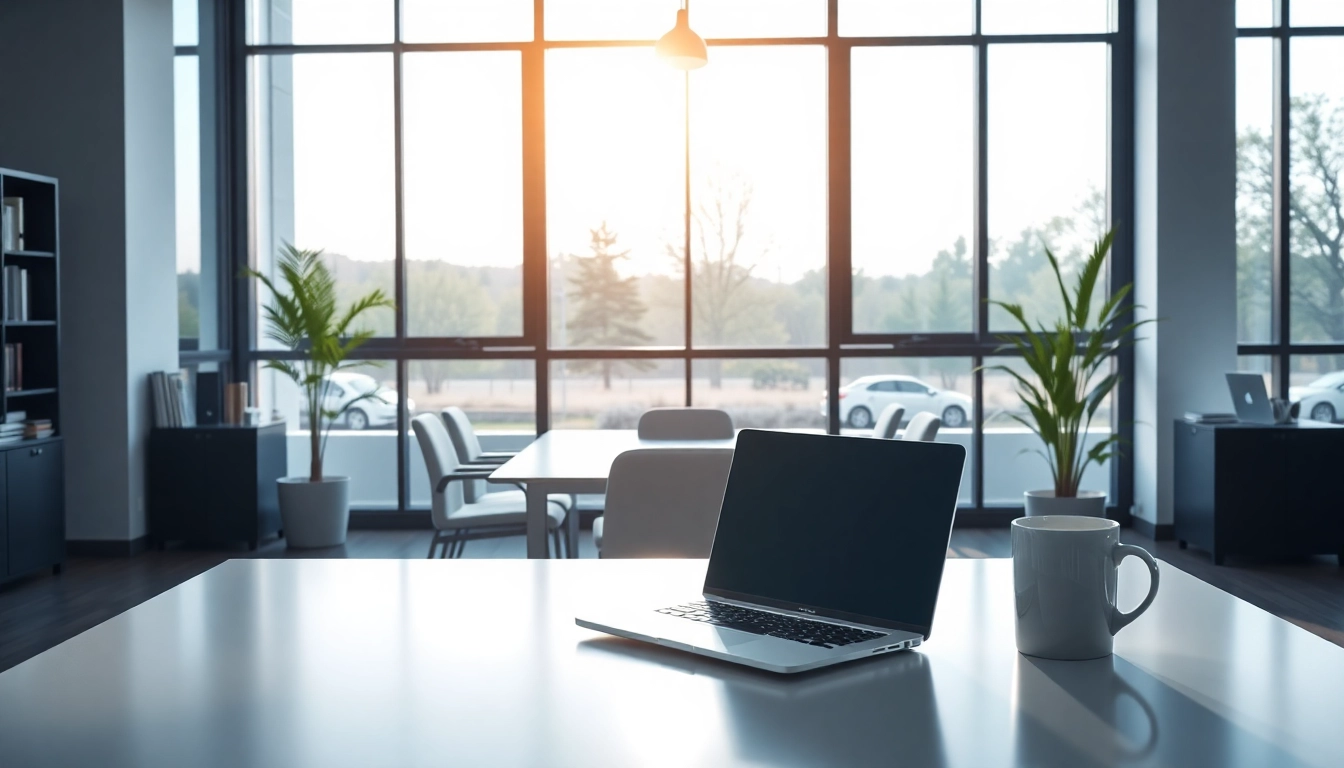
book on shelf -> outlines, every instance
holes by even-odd
[[[25,422],[22,437],[25,439],[38,439],[48,437],[52,435],[54,431],[52,423],[50,419],[39,419]]]
[[[27,420],[27,412],[23,410],[14,410],[6,413],[4,420],[4,424],[20,424]]]
[[[150,380],[154,419],[154,426],[166,428],[195,426],[195,411],[189,384],[181,373],[154,372],[150,374]]]
[[[3,206],[3,249],[7,251],[21,251],[25,249],[24,242],[24,230],[23,199],[19,197],[4,197],[0,202]]]
[[[4,266],[3,276],[4,290],[4,320],[9,321],[27,322],[30,318],[29,311],[29,285],[28,270],[14,265]]]
[[[4,346],[5,357],[4,361],[5,371],[4,382],[6,391],[15,391],[23,389],[22,360],[22,343],[9,343]]]

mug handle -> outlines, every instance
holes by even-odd
[[[1136,609],[1127,613],[1113,609],[1110,634],[1115,634],[1133,621],[1146,611],[1153,601],[1157,593],[1159,585],[1159,572],[1155,559],[1143,548],[1126,544],[1116,544],[1112,553],[1113,560],[1117,568],[1127,556],[1135,556],[1144,561],[1150,571],[1150,588],[1146,597]]]

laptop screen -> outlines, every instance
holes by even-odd
[[[707,573],[705,593],[791,610],[802,609],[837,618],[927,634],[932,621],[965,459],[965,448],[950,444],[743,430],[738,438]]]

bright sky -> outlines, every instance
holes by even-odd
[[[630,272],[669,272],[664,242],[681,242],[684,76],[659,62],[648,48],[556,49],[547,54],[548,255],[587,252],[589,230],[605,219],[631,250]],[[973,230],[974,57],[966,48],[885,48],[856,50],[852,65],[853,260],[869,274],[923,273],[937,252]],[[745,252],[766,253],[756,274],[789,281],[824,264],[826,252],[826,60],[822,46],[712,47],[709,67],[691,73],[692,193],[702,200],[712,179],[747,180],[755,190]],[[521,60],[517,52],[415,53],[404,57],[405,227],[408,258],[515,267],[521,262]],[[1108,51],[1103,44],[999,45],[990,49],[990,237],[1007,239],[1056,215],[1069,215],[1091,189],[1106,189]],[[324,54],[292,57],[296,243],[368,260],[392,259],[394,243],[392,62],[390,54]],[[404,0],[404,27],[410,40],[518,40],[531,36],[531,0]],[[557,39],[651,39],[670,28],[678,2],[666,0],[551,0],[547,34]],[[692,26],[707,37],[824,34],[826,0],[700,0],[692,5]],[[970,2],[842,0],[841,31],[868,35],[969,32]],[[295,43],[376,42],[391,40],[391,0],[293,0]],[[1104,31],[1107,0],[985,0],[985,29],[995,32]],[[1341,89],[1333,75],[1344,69],[1339,41],[1298,39],[1294,43],[1294,92]],[[1238,125],[1258,119],[1245,94],[1272,94],[1267,52],[1262,67],[1250,68],[1240,56]],[[179,228],[179,266],[198,260],[199,223],[184,215]],[[194,94],[179,90],[178,117],[184,133],[196,133]],[[198,208],[189,171],[178,178],[180,209]],[[178,142],[179,164],[197,162],[190,139]],[[1311,12],[1311,0],[1294,0],[1295,15]],[[1317,2],[1327,15],[1337,3]]]

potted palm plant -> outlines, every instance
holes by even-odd
[[[1044,448],[1035,450],[1050,466],[1054,488],[1025,492],[1025,504],[1027,516],[1054,514],[1105,516],[1106,492],[1079,490],[1086,468],[1112,458],[1119,451],[1121,437],[1114,433],[1088,447],[1088,430],[1099,407],[1120,381],[1117,372],[1100,375],[1115,350],[1135,344],[1134,331],[1149,320],[1125,323],[1124,319],[1133,307],[1125,303],[1133,284],[1121,286],[1092,313],[1098,282],[1115,233],[1110,231],[1080,266],[1072,292],[1067,288],[1054,253],[1045,250],[1064,304],[1064,315],[1049,329],[1042,322],[1033,328],[1020,305],[999,301],[990,302],[1008,312],[1021,328],[1021,333],[999,336],[1004,351],[1013,350],[1023,359],[1036,382],[1005,365],[987,366],[988,370],[1002,371],[1014,378],[1017,392],[1029,416],[1010,415],[1040,438]]]
[[[349,477],[324,475],[322,462],[330,428],[356,403],[381,396],[372,391],[346,401],[338,410],[327,407],[331,374],[367,363],[350,361],[350,355],[373,335],[371,330],[351,330],[358,318],[371,309],[395,306],[379,288],[369,293],[341,312],[337,307],[335,280],[322,259],[322,251],[300,250],[287,243],[277,258],[276,271],[284,290],[267,276],[253,269],[245,273],[261,282],[272,295],[263,309],[268,337],[285,348],[303,355],[297,360],[270,360],[264,365],[291,378],[303,393],[310,440],[310,464],[308,476],[281,478],[278,483],[280,511],[288,545],[295,547],[324,547],[344,544],[349,518]]]

